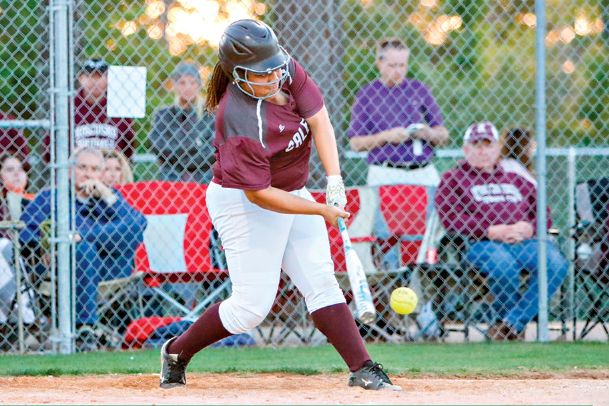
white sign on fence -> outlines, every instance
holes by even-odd
[[[122,66],[110,66],[108,72],[108,87],[107,96],[108,100],[107,113],[109,117],[143,118],[145,115],[146,75],[147,71],[146,67]]]

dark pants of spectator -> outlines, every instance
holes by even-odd
[[[102,281],[128,277],[132,272],[134,254],[132,250],[128,250],[120,255],[114,256],[107,254],[102,250],[101,251],[96,243],[81,241],[76,246],[76,325],[88,324],[91,325],[95,323],[97,319],[96,311],[97,305],[97,290],[98,284]]]
[[[539,288],[537,239],[531,239],[515,244],[510,244],[494,241],[483,241],[472,243],[466,255],[466,260],[478,269],[483,275],[487,276],[487,282],[494,297],[493,307],[498,316],[518,331],[522,331],[526,326],[538,313]],[[549,242],[546,246],[547,260],[548,297],[550,298],[560,287],[568,271],[568,262],[553,243]],[[519,289],[520,283],[520,273],[523,269],[529,273],[526,290],[521,294]]]

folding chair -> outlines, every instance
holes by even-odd
[[[396,287],[411,285],[419,294],[420,300],[415,321],[418,330],[408,338],[413,340],[439,335],[440,331],[437,319],[432,311],[427,311],[427,301],[436,299],[435,292],[427,292],[425,282],[430,276],[430,264],[435,263],[435,242],[441,229],[433,204],[435,188],[419,185],[386,185],[378,187],[379,203],[379,212],[375,232],[377,236],[376,248],[379,252],[375,254],[379,267],[386,271],[387,280],[381,284],[387,303],[391,291]],[[385,315],[389,318],[394,317],[394,313],[385,308]],[[406,329],[411,320],[407,317],[400,320],[406,323]]]
[[[140,285],[139,300],[142,301],[142,291],[152,295],[146,299],[159,298],[165,306],[161,315],[180,316],[182,320],[193,320],[208,306],[228,294],[230,290],[230,282],[226,270],[214,267],[214,259],[218,261],[218,247],[212,239],[212,225],[205,204],[206,185],[181,182],[149,181],[151,182],[138,182],[121,186],[119,190],[130,204],[146,216],[148,225],[144,235],[144,243],[136,250],[134,279],[139,280],[144,284],[144,290]],[[179,283],[184,284],[202,283],[204,296],[197,304],[194,297],[187,299],[170,291]],[[137,331],[150,321],[145,317],[131,323],[128,329],[129,336],[138,336]]]
[[[467,237],[453,233],[446,233],[442,238],[439,244],[439,261],[432,272],[436,272],[435,285],[437,298],[436,303],[436,312],[446,333],[451,332],[463,333],[465,341],[470,339],[471,330],[477,331],[484,339],[490,339],[487,335],[488,328],[500,318],[493,306],[494,298],[488,285],[487,277],[476,268],[464,260],[464,255],[469,248],[470,243]],[[567,319],[564,312],[550,312],[550,318],[559,319],[561,323],[560,327],[550,327],[551,331],[558,331],[561,336],[565,336],[568,330],[567,325]],[[525,291],[530,274],[523,268],[520,272],[520,291]],[[547,231],[555,239],[558,233],[554,228]],[[564,309],[562,302],[557,310]],[[562,293],[558,299],[564,300]]]
[[[422,246],[424,242],[428,244],[425,238],[431,233],[427,226],[428,222],[432,218],[433,208],[433,195],[434,189],[418,185],[388,185],[378,187],[381,221],[376,223],[382,227],[376,231],[379,236],[379,243],[385,255],[393,246],[399,243],[399,256],[398,261],[388,265],[392,268],[403,267],[423,262],[425,255],[426,246]],[[383,239],[382,234],[388,236]]]
[[[376,280],[378,276],[378,267],[373,256],[373,247],[376,242],[376,238],[374,234],[375,223],[379,208],[378,189],[374,187],[361,186],[363,187],[346,188],[347,205],[344,209],[352,214],[345,222],[348,230],[352,245],[360,260],[367,276],[377,311],[382,311],[384,305],[379,302],[376,287]],[[353,298],[347,272],[343,243],[339,229],[326,223],[330,245],[331,253],[334,264],[337,279],[344,292],[348,303],[352,303]],[[380,335],[387,337],[386,332],[375,325],[369,327],[357,322],[362,336],[366,337],[370,328]],[[311,193],[317,202],[324,203],[326,198],[324,191],[315,191]]]
[[[575,196],[575,211],[577,223],[572,234],[576,244],[574,269],[575,277],[575,308],[573,314],[573,338],[577,340],[577,323],[580,318],[584,318],[584,324],[579,334],[579,339],[585,338],[598,326],[602,329],[609,340],[609,258],[609,208],[606,204],[609,200],[609,178],[599,178],[585,181],[576,185]]]
[[[486,280],[477,269],[468,265],[464,260],[464,253],[468,250],[469,243],[467,239],[457,234],[447,233],[441,239],[438,245],[438,264],[428,271],[433,281],[432,285],[434,290],[434,305],[435,311],[439,318],[444,335],[453,332],[462,333],[465,341],[469,341],[471,328],[475,330],[483,336],[486,336],[486,327],[494,321],[494,315],[492,311],[492,302]]]
[[[377,271],[377,267],[374,263],[371,246],[376,240],[373,233],[375,217],[378,210],[378,197],[376,188],[370,187],[355,187],[346,189],[347,205],[344,209],[352,214],[346,221],[346,224],[353,247],[362,262],[364,269],[367,274],[372,274]],[[330,242],[331,252],[337,274],[346,272],[346,264],[342,240],[338,228],[327,225],[328,234]],[[322,191],[313,191],[312,194],[315,200],[325,204],[325,193]]]
[[[2,220],[0,224],[0,230],[5,230],[9,238],[0,238],[0,331],[3,335],[0,339],[0,348],[5,349],[11,349],[11,338],[16,338],[18,346],[18,352],[23,353],[26,349],[26,332],[34,341],[38,341],[28,330],[39,327],[42,316],[39,305],[36,291],[31,281],[27,264],[21,254],[18,233],[24,226],[22,221]],[[38,321],[39,326],[35,325]]]

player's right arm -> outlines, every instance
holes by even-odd
[[[349,213],[344,210],[337,207],[322,204],[299,197],[280,189],[271,186],[260,190],[243,190],[249,201],[265,209],[281,213],[290,214],[321,215],[326,221],[336,227],[338,218],[349,218]]]

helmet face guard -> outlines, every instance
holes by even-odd
[[[234,81],[237,85],[239,89],[247,95],[253,98],[262,100],[270,98],[276,95],[280,92],[283,85],[286,81],[291,79],[288,67],[290,58],[286,51],[281,47],[279,47],[282,54],[272,58],[278,61],[265,61],[265,63],[268,67],[269,62],[274,62],[278,64],[266,69],[258,69],[241,65],[237,65],[233,68],[232,75]],[[281,74],[278,79],[267,82],[254,82],[248,79],[248,73],[261,74],[267,74],[277,70],[281,70]],[[277,84],[277,88],[275,91],[263,96],[257,96],[254,91],[253,86],[272,86]]]
[[[282,86],[289,77],[288,65],[290,61],[290,55],[279,45],[276,35],[270,27],[262,22],[249,19],[234,21],[225,30],[219,44],[219,56],[220,64],[224,72],[238,85],[239,89],[249,96],[258,99],[266,99],[278,94]],[[279,69],[281,72],[280,78],[270,82],[262,83],[251,81],[248,77],[248,73],[263,74],[268,74]],[[261,97],[255,95],[254,86],[272,86],[278,84],[277,91]]]

